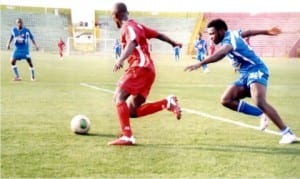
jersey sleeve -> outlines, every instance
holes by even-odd
[[[229,34],[230,35],[226,35],[223,40],[222,43],[222,45],[226,45],[225,44],[229,45],[233,47],[233,50],[236,50],[238,46],[237,45],[238,42],[241,37],[242,30],[241,32],[241,30],[237,30],[235,31],[230,31]]]
[[[14,27],[11,31],[10,37],[11,39],[15,38],[15,36]]]
[[[32,40],[34,40],[34,36],[33,35],[29,29],[27,29],[27,31],[29,34],[29,38]]]

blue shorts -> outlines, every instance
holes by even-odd
[[[197,60],[201,61],[205,58],[205,54],[198,54],[197,56]]]
[[[247,71],[240,72],[240,76],[238,80],[236,80],[233,84],[237,86],[242,86],[246,88],[244,89],[250,90],[250,85],[253,83],[259,83],[267,87],[268,79],[269,75],[268,70],[264,65],[258,65],[251,68]]]
[[[19,60],[27,59],[31,59],[31,58],[30,54],[25,52],[26,53],[22,52],[14,51],[12,55],[12,59]]]

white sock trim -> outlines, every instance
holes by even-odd
[[[288,127],[287,126],[284,130],[280,131],[280,135],[282,135],[282,136],[286,134],[288,131],[289,133],[290,128]]]
[[[238,106],[237,111],[240,112],[242,104],[245,102],[241,100],[240,99]]]

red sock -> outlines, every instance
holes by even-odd
[[[130,119],[129,110],[127,104],[125,102],[121,102],[116,105],[118,118],[120,123],[120,125],[123,135],[128,136],[126,137],[131,137],[132,135],[131,129],[130,126]]]
[[[167,101],[168,100],[164,99],[156,102],[151,103],[147,103],[143,105],[138,108],[137,107],[136,113],[137,117],[140,117],[148,115],[162,110],[166,108],[167,102]]]

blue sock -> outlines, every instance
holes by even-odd
[[[12,68],[15,75],[15,77],[19,78],[20,77],[19,74],[18,69],[16,65],[13,65]]]
[[[244,101],[241,100],[239,103],[237,111],[240,112],[244,113],[245,114],[255,116],[259,116],[263,114],[263,110],[262,112],[258,107],[254,106],[253,106],[249,104]]]

